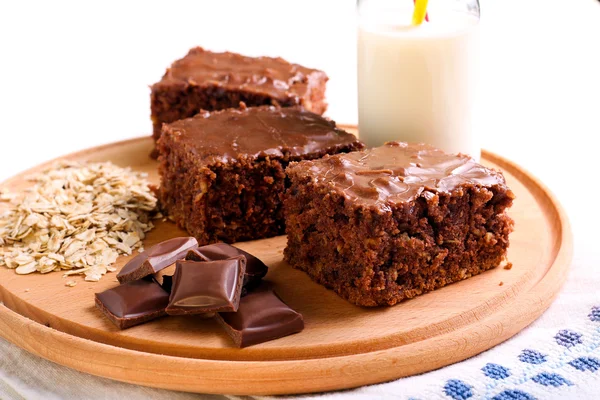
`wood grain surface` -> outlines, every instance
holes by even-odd
[[[516,222],[508,257],[513,266],[510,270],[499,268],[389,308],[366,309],[351,305],[281,260],[286,237],[239,243],[239,247],[258,256],[271,267],[266,279],[275,283],[276,290],[286,303],[303,314],[307,328],[301,333],[244,349],[236,349],[215,321],[189,317],[168,317],[120,332],[94,307],[94,293],[117,285],[116,274],[108,274],[99,282],[85,282],[82,277],[68,277],[77,281],[76,287],[67,287],[61,273],[21,276],[5,268],[0,269],[0,335],[31,352],[53,361],[88,373],[137,384],[187,391],[236,394],[269,394],[300,393],[340,389],[381,382],[438,368],[473,356],[511,337],[537,318],[549,305],[564,281],[571,261],[572,239],[566,215],[550,192],[526,171],[499,156],[483,151],[483,164],[502,170],[517,198],[509,213]],[[64,157],[75,160],[108,161],[149,173],[150,181],[157,182],[156,162],[148,158],[152,143],[150,138],[144,137],[90,149]],[[146,249],[161,240],[186,234],[168,222],[159,222],[144,242]],[[48,163],[18,175],[1,185],[14,190],[21,190],[28,184],[23,179],[27,174],[43,169]],[[129,258],[118,259],[119,269]]]

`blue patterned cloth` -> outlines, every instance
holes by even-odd
[[[433,372],[380,385],[375,385],[346,392],[316,396],[305,396],[304,399],[358,399],[393,398],[415,400],[443,399],[450,400],[484,399],[497,400],[574,399],[600,399],[600,302],[574,313],[567,326],[553,330],[546,327],[552,318],[552,312],[547,313],[531,327],[508,342],[471,359]],[[551,308],[561,308],[559,302]]]

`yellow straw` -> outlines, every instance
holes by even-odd
[[[427,10],[428,0],[416,0],[413,14],[412,19],[412,25],[417,26],[421,24],[424,20],[427,13]]]

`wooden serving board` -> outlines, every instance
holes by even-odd
[[[94,293],[117,285],[115,274],[108,274],[99,282],[85,282],[82,277],[68,277],[77,281],[76,287],[67,287],[61,273],[20,275],[6,268],[0,270],[0,335],[30,352],[63,365],[96,375],[137,384],[184,391],[236,394],[276,394],[326,391],[382,382],[439,368],[475,355],[513,336],[537,318],[550,304],[566,277],[571,259],[572,241],[567,217],[554,197],[543,185],[517,165],[484,150],[482,163],[503,171],[517,198],[510,212],[515,221],[508,258],[514,264],[511,270],[499,268],[389,308],[366,309],[351,305],[281,260],[287,238],[281,237],[237,244],[241,248],[258,256],[271,267],[267,276],[286,303],[303,314],[306,327],[301,333],[240,350],[232,346],[230,339],[215,321],[191,317],[168,317],[122,331],[115,328],[94,306]],[[156,162],[148,158],[152,143],[149,136],[85,150],[65,157],[72,160],[109,161],[149,173],[151,181],[158,182]],[[159,222],[144,242],[146,249],[159,241],[186,234],[168,222]],[[45,168],[45,164],[10,179],[2,186],[21,191],[27,184],[23,176]],[[118,259],[119,269],[129,258]]]

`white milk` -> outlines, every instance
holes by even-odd
[[[478,41],[478,19],[465,13],[449,12],[445,14],[435,14],[435,18],[417,27],[409,26],[360,23],[358,35],[358,70],[359,126],[360,137],[369,147],[378,146],[387,141],[398,140],[410,142],[425,142],[451,153],[463,152],[479,159],[481,145],[472,129],[471,114],[474,98],[474,86],[477,81]]]

